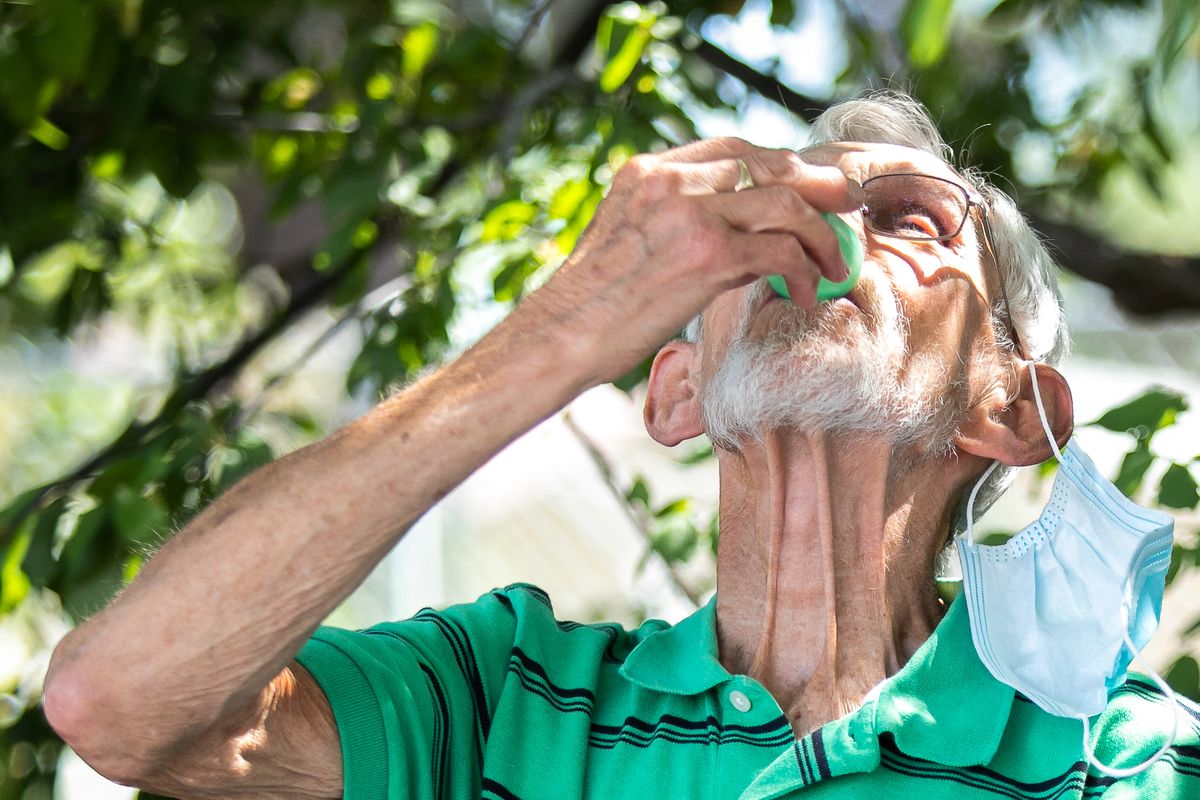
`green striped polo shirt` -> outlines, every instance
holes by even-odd
[[[675,626],[654,619],[631,631],[614,624],[581,624],[556,620],[547,595],[535,587],[516,584],[468,603],[357,631],[320,627],[297,658],[329,698],[341,740],[346,800],[386,798],[518,800],[651,798],[767,800],[771,798],[1038,798],[1200,798],[1200,710],[1181,704],[1179,735],[1172,748],[1145,773],[1117,781],[1085,768],[1079,721],[1053,717],[990,676],[973,649],[965,603],[956,599],[931,637],[896,675],[880,684],[857,710],[797,740],[775,699],[756,680],[726,671],[718,660],[714,600]],[[1153,753],[1169,734],[1171,706],[1150,681],[1131,675],[1093,726],[1097,756],[1110,765],[1132,765]]]

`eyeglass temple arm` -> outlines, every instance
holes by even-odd
[[[1013,342],[1019,356],[1026,361],[1030,360],[1028,352],[1021,341],[1013,315],[999,261],[993,244],[994,238],[992,229],[990,224],[988,208],[982,199],[969,198],[968,202],[980,208],[984,231],[985,243],[994,265],[1006,316],[1008,320],[1008,326],[1012,336]]]

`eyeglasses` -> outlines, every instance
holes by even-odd
[[[980,208],[985,243],[998,271],[999,263],[993,243],[986,203],[978,193],[948,179],[916,173],[891,173],[870,178],[861,185],[867,199],[861,210],[865,227],[877,235],[914,241],[947,241],[957,237],[965,225],[972,207]],[[1016,350],[1023,359],[1026,355],[1013,322],[1003,279],[997,275],[1009,333]]]
[[[865,226],[876,234],[911,240],[944,241],[957,237],[965,225],[971,206],[985,207],[981,197],[967,188],[947,179],[915,173],[893,173],[874,177],[861,184],[867,199],[862,212]]]

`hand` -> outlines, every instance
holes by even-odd
[[[564,326],[573,344],[570,357],[582,359],[588,386],[619,378],[674,334],[719,294],[771,274],[783,275],[794,303],[814,307],[819,278],[842,281],[847,274],[835,234],[818,212],[845,212],[859,208],[862,188],[836,168],[808,165],[793,151],[759,148],[739,139],[725,138],[697,142],[661,153],[636,155],[621,169],[579,243],[560,271],[521,308],[527,314],[541,314],[541,325]],[[755,187],[733,192],[739,177],[738,158],[748,166]]]

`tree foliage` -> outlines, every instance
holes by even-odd
[[[29,452],[11,456],[0,489],[0,613],[11,619],[45,590],[55,594],[75,621],[101,607],[137,570],[148,552],[239,478],[292,445],[320,436],[324,424],[312,408],[271,405],[271,392],[337,331],[357,327],[362,345],[347,372],[346,394],[368,398],[447,355],[457,311],[473,290],[470,276],[488,275],[488,302],[510,306],[553,271],[583,232],[614,171],[632,154],[693,140],[704,120],[743,107],[755,93],[808,119],[832,100],[894,81],[931,106],[949,139],[968,146],[970,160],[1005,181],[1059,247],[1065,266],[1115,289],[1125,306],[1148,313],[1200,306],[1200,262],[1164,241],[1162,252],[1133,252],[1122,240],[1095,231],[1114,175],[1134,173],[1170,214],[1165,180],[1197,123],[1173,104],[1198,69],[1197,9],[1187,0],[1038,3],[1002,0],[981,16],[946,0],[913,0],[886,14],[852,2],[833,7],[843,61],[816,98],[788,85],[769,41],[762,54],[727,51],[709,33],[724,15],[764,8],[778,32],[804,24],[816,3],[695,0],[670,4],[483,0],[306,0],[249,4],[222,0],[35,0],[0,6],[0,342],[51,348],[118,327],[142,338],[163,363],[162,373],[119,398],[76,395],[76,384],[21,413]],[[1171,510],[1196,508],[1196,463],[1163,462],[1153,438],[1188,407],[1185,397],[1163,388],[1107,413],[1094,424],[1133,437],[1116,482],[1133,494],[1153,475],[1152,497]],[[37,708],[37,680],[10,687],[0,740],[0,797],[47,797],[60,745]],[[1118,78],[1085,76],[1067,100],[1048,108],[1032,67],[1038,47],[1075,53],[1094,31],[1125,18],[1153,33],[1153,47],[1133,54]],[[648,554],[679,565],[715,543],[716,527],[682,499],[653,498],[644,480],[623,484],[609,480],[647,535]],[[329,329],[289,365],[246,388],[249,367],[320,307],[334,310]],[[1170,682],[1192,697],[1200,695],[1196,662],[1186,655],[1170,670]],[[1200,551],[1187,542],[1176,549],[1175,571],[1196,567]],[[640,370],[617,384],[632,389],[645,375]]]

